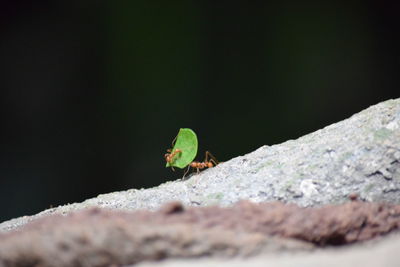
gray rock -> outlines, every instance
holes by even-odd
[[[65,214],[72,211],[94,206],[131,210],[143,208],[154,210],[164,203],[177,199],[187,205],[209,205],[216,204],[224,206],[234,203],[241,199],[248,199],[256,202],[277,200],[296,203],[302,206],[314,206],[331,203],[344,203],[350,193],[357,193],[361,199],[368,201],[385,201],[400,204],[400,99],[386,101],[371,107],[345,120],[297,139],[288,141],[278,145],[264,146],[249,154],[232,159],[197,175],[193,175],[188,179],[166,183],[154,188],[138,190],[134,189],[102,195],[82,202],[46,210],[34,216],[24,217],[1,223],[0,231],[7,231],[18,227],[33,219],[55,213]]]

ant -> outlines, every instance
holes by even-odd
[[[168,153],[165,154],[164,157],[167,162],[171,164],[175,160],[174,157],[178,154],[182,152],[182,150],[180,149],[175,149],[172,153],[172,150],[170,149],[167,150]],[[172,170],[174,170],[173,166],[171,166],[172,168]]]
[[[172,149],[167,149],[167,153],[165,154],[164,155],[165,161],[171,164],[175,161],[174,157],[178,154],[183,152],[182,151],[181,149],[175,149],[173,152]],[[175,137],[172,142],[172,147],[173,147],[177,137]],[[171,167],[173,171],[175,171],[172,165]]]
[[[185,176],[191,167],[197,169],[197,173],[201,172],[200,171],[200,169],[211,168],[215,166],[219,163],[215,157],[208,151],[206,151],[205,154],[205,160],[202,162],[194,161],[190,163],[187,170],[184,175],[185,178]]]

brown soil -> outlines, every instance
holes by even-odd
[[[340,205],[315,208],[302,208],[295,205],[276,202],[255,204],[247,201],[242,201],[231,207],[184,207],[179,203],[171,203],[164,206],[157,212],[143,211],[126,212],[94,208],[74,213],[67,216],[55,215],[40,219],[12,232],[0,235],[0,267],[5,266],[104,266],[136,263],[145,260],[155,260],[170,257],[229,256],[258,254],[262,251],[276,251],[300,249],[309,249],[315,246],[342,245],[370,239],[390,232],[400,227],[400,206],[380,203],[367,203],[355,201]]]

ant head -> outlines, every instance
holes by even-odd
[[[198,162],[194,162],[196,161],[190,163],[190,167],[194,168],[198,168]]]

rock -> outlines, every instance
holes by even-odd
[[[39,219],[17,230],[0,234],[0,267],[7,266],[104,266],[130,264],[172,258],[187,258],[216,257],[221,258],[246,257],[275,252],[311,251],[315,246],[342,245],[368,240],[396,230],[400,227],[400,205],[371,203],[355,201],[340,205],[329,205],[317,208],[303,208],[294,204],[272,203],[252,203],[248,201],[241,201],[230,207],[195,207],[185,208],[179,203],[169,203],[156,212],[144,211],[126,212],[95,208],[71,213],[66,216],[54,215]]]
[[[307,252],[302,253],[264,254],[250,258],[218,259],[211,259],[207,258],[199,259],[172,259],[160,262],[142,263],[134,266],[137,267],[201,267],[205,266],[210,267],[240,267],[244,266],[259,267],[269,266],[280,267],[296,267],[301,266],[314,267],[318,267],[322,266],[327,267],[352,267],[356,266],[369,267],[399,267],[400,257],[398,252],[400,249],[400,234],[395,234],[386,238],[344,248],[329,248],[322,250],[316,250],[311,253]],[[131,265],[126,267],[134,267]]]
[[[232,204],[242,199],[258,202],[279,200],[308,207],[347,201],[349,195],[356,193],[362,201],[400,203],[400,99],[386,101],[371,107],[345,120],[297,139],[273,146],[264,146],[249,154],[232,159],[213,168],[192,176],[188,180],[169,182],[154,188],[110,193],[82,202],[50,209],[31,217],[23,217],[0,224],[0,232],[16,228],[36,218],[55,213],[66,214],[72,211],[95,206],[127,210],[132,210],[144,208],[153,210],[170,201],[177,200],[182,202],[186,205],[203,206],[214,204],[224,206]]]

